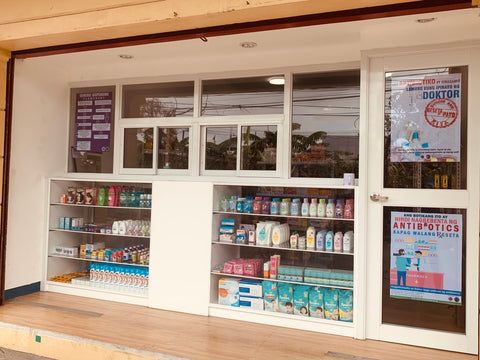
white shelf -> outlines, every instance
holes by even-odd
[[[46,285],[44,290],[48,291],[65,293],[66,294],[94,298],[104,300],[114,301],[128,303],[137,305],[148,306],[148,294],[138,294],[132,291],[127,290],[125,291],[116,291],[104,288],[91,286],[85,286],[68,283],[63,283],[52,281],[46,281]]]
[[[90,232],[74,230],[68,230],[57,228],[51,228],[48,230],[58,232],[79,233],[80,234],[98,235],[115,237],[134,238],[144,239],[148,239],[151,237],[147,236],[129,235],[109,234],[104,233]]]
[[[87,259],[76,257],[59,255],[57,254],[50,254],[47,256],[54,258],[58,258],[71,259],[81,261],[91,262],[102,263],[118,265],[124,266],[135,266],[147,268],[150,266],[148,265],[136,264],[130,263],[114,262],[106,261],[91,259]]]
[[[353,218],[349,218],[327,217],[317,217],[305,216],[283,215],[278,214],[272,215],[273,214],[250,213],[230,212],[222,211],[218,210],[214,210],[213,213],[216,214],[234,215],[262,217],[284,218],[305,219],[316,220],[331,221],[329,220],[338,221],[350,221],[354,222],[356,220]]]
[[[312,283],[283,280],[268,278],[254,277],[250,276],[233,274],[211,271],[211,274],[214,275],[224,277],[231,277],[245,279],[263,281],[265,280],[275,282],[286,283],[298,285],[302,285],[315,286],[330,288],[338,289],[353,290],[353,286],[351,287],[332,285]]]
[[[223,242],[214,240],[211,244],[219,245],[236,246],[254,248],[262,248],[276,250],[283,250],[299,252],[318,253],[334,255],[343,255],[352,256],[355,254],[351,253],[337,252],[325,251],[305,249],[293,249],[288,246],[289,245],[277,246],[262,246],[258,245],[240,244],[227,242]]]
[[[135,207],[131,207],[111,206],[102,206],[96,205],[76,204],[72,204],[55,202],[54,203],[50,203],[51,206],[63,206],[70,207],[91,208],[112,209],[134,210],[151,210],[151,208]]]

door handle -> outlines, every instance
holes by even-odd
[[[375,202],[381,201],[379,202],[384,202],[388,200],[388,196],[381,196],[381,195],[377,193],[373,193],[370,195],[370,199]]]

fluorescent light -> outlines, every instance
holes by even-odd
[[[272,77],[268,79],[268,82],[273,85],[283,85],[285,84],[285,80],[283,76],[275,76],[277,77]]]

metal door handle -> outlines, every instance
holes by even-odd
[[[383,202],[388,200],[388,196],[381,196],[380,194],[376,193],[372,193],[370,196],[370,198],[371,200],[376,202],[380,201]]]

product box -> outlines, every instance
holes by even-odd
[[[240,296],[257,297],[263,298],[262,282],[258,281],[241,279],[239,283],[239,292]],[[263,301],[262,303],[262,310],[263,308]]]
[[[64,220],[64,229],[67,230],[71,230],[71,226],[72,218],[68,217],[65,217]]]
[[[218,292],[218,303],[222,305],[233,306],[238,307],[240,306],[239,299],[239,280],[236,279],[224,278],[219,279]]]
[[[255,297],[244,296],[240,296],[240,300],[239,301],[240,307],[248,308],[256,310],[264,310],[264,300],[263,298]]]
[[[86,244],[86,251],[93,251],[106,248],[105,247],[105,242],[95,242],[97,243],[92,243]]]
[[[63,255],[65,256],[74,257],[78,257],[79,253],[79,248],[77,247],[63,247]]]
[[[59,222],[59,228],[61,229],[65,229],[65,217],[60,217]]]
[[[83,259],[86,259],[86,244],[81,244],[80,246],[79,257]]]

